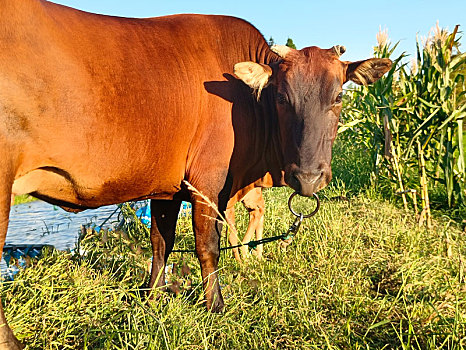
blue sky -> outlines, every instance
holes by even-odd
[[[341,58],[347,60],[358,60],[372,55],[372,48],[376,43],[376,34],[380,28],[387,29],[392,42],[401,41],[396,54],[406,51],[414,57],[416,34],[425,37],[436,22],[452,31],[456,24],[461,24],[460,31],[466,31],[466,0],[423,1],[417,0],[393,1],[382,0],[362,1],[323,1],[271,0],[267,1],[241,0],[232,1],[212,0],[207,1],[179,0],[160,1],[152,0],[57,0],[56,2],[90,12],[130,17],[149,17],[180,13],[197,13],[233,15],[247,20],[256,26],[267,39],[272,36],[277,44],[284,44],[288,37],[292,38],[298,48],[314,45],[327,48],[337,44],[346,46],[348,52]],[[462,38],[462,51],[466,51],[466,40]]]

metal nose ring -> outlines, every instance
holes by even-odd
[[[296,217],[309,218],[313,216],[319,211],[320,207],[320,200],[317,194],[313,192],[313,196],[316,200],[316,207],[314,211],[305,215],[301,213],[297,213],[292,207],[292,200],[298,193],[299,192],[294,192],[290,197],[288,201],[288,206],[292,214],[296,216]]]

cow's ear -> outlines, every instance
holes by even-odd
[[[378,58],[374,58],[355,62],[347,62],[348,66],[347,65],[346,80],[348,81],[350,80],[360,85],[366,85],[371,84],[375,82],[382,77],[385,73],[391,69],[392,65],[392,60],[385,58],[380,59]]]
[[[273,71],[271,67],[267,65],[250,62],[243,62],[235,64],[234,68],[234,72],[236,76],[246,84],[253,89],[258,99],[259,99],[262,90],[270,84],[272,80]]]

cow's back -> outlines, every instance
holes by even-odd
[[[212,164],[224,162],[230,157],[234,141],[231,117],[231,101],[211,93],[205,88],[209,83],[226,81],[236,62],[264,57],[263,39],[259,32],[243,20],[219,16],[181,15],[149,19],[126,19],[89,14],[44,2],[35,11],[36,16],[30,28],[17,29],[30,32],[16,35],[17,40],[28,36],[28,43],[18,44],[13,37],[2,36],[0,88],[0,101],[5,112],[1,131],[18,154],[18,168],[13,192],[32,192],[47,199],[54,199],[85,207],[97,206],[113,202],[148,196],[162,198],[169,197],[179,190],[180,183],[187,173],[204,171],[197,166],[207,152]],[[217,140],[216,146],[208,145]]]

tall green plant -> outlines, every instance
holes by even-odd
[[[417,71],[408,74],[402,69],[401,74],[405,77],[398,82],[401,88],[410,95],[399,108],[408,111],[410,121],[417,127],[407,135],[409,142],[406,150],[405,159],[412,157],[416,152],[416,148],[411,146],[416,142],[421,142],[421,151],[425,154],[430,177],[444,185],[449,206],[460,203],[466,203],[466,178],[464,152],[464,134],[463,121],[466,111],[464,84],[464,68],[466,61],[466,53],[453,53],[453,48],[459,43],[456,38],[458,27],[450,34],[437,26],[433,35],[426,40],[422,49],[418,40],[417,49]]]
[[[351,86],[347,93],[347,103],[342,114],[342,118],[345,124],[340,127],[339,132],[346,131],[342,136],[360,144],[367,150],[372,162],[372,173],[371,178],[373,184],[383,188],[390,187],[392,183],[398,183],[402,170],[395,163],[394,159],[399,159],[398,147],[393,147],[393,142],[397,142],[398,138],[393,139],[393,135],[397,135],[399,128],[398,120],[393,117],[398,98],[394,86],[402,61],[407,56],[403,53],[395,59],[391,70],[377,82],[370,86],[358,87]],[[380,32],[377,37],[379,42],[378,46],[374,48],[374,56],[381,58],[391,58],[399,43],[391,45],[385,32]]]
[[[378,188],[388,188],[404,194],[406,188],[413,188],[425,198],[428,211],[428,184],[439,183],[443,185],[448,205],[452,206],[466,203],[465,142],[463,118],[466,114],[465,71],[466,61],[466,53],[459,52],[458,27],[451,34],[437,26],[433,34],[421,44],[417,40],[417,58],[410,69],[404,61],[406,55],[402,54],[394,60],[394,67],[385,77],[372,86],[350,89],[349,95],[350,103],[342,113],[345,124],[340,129],[346,136],[362,144],[370,153],[373,166],[373,179]],[[385,30],[377,35],[379,45],[373,50],[376,57],[391,57],[398,44],[392,45]],[[403,196],[405,207],[408,201]]]

